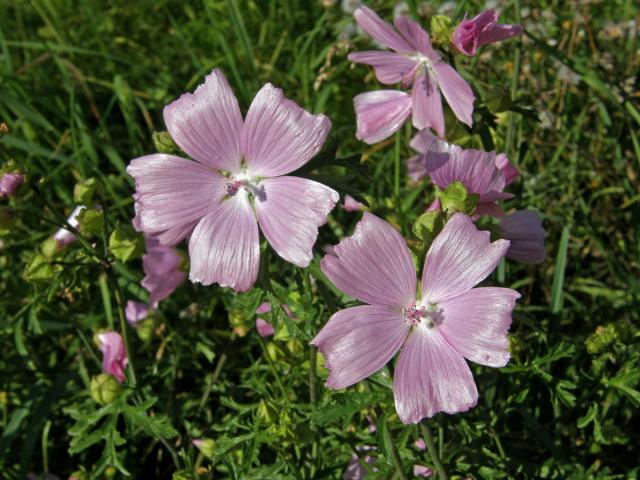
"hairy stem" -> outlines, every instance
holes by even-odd
[[[441,461],[436,448],[432,434],[429,428],[424,421],[419,423],[419,427],[427,447],[429,453],[436,469],[437,474],[439,480],[447,480],[448,478],[446,471]]]

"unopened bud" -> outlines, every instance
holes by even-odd
[[[95,376],[91,379],[90,392],[92,398],[101,405],[106,405],[114,401],[118,396],[122,387],[115,377],[107,373],[103,373]]]

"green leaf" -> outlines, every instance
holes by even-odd
[[[479,201],[479,195],[477,194],[469,193],[463,183],[459,181],[456,181],[449,184],[444,191],[440,192],[440,198],[443,210],[450,214],[457,212],[461,212],[469,215],[473,213]]]
[[[126,405],[122,408],[122,412],[128,421],[134,426],[142,428],[147,434],[156,439],[167,439],[175,437],[179,434],[173,427],[166,416],[162,415],[148,416],[146,410],[155,403],[155,398],[137,406]]]
[[[73,194],[74,200],[77,204],[86,205],[91,205],[93,202],[93,198],[97,189],[97,183],[95,178],[90,178],[86,180],[78,183],[74,186],[74,190]]]
[[[352,392],[336,394],[330,403],[317,409],[312,416],[312,422],[321,425],[327,425],[342,420],[345,425],[351,420],[352,416],[364,408],[373,407],[390,398],[389,394],[385,392],[375,391],[371,392]]]
[[[414,223],[412,229],[413,233],[422,241],[429,242],[435,238],[444,226],[444,219],[440,210],[436,211],[428,211],[419,216]]]
[[[104,215],[101,210],[85,208],[78,213],[79,230],[81,234],[87,237],[91,237],[101,235],[104,223]]]
[[[143,236],[128,225],[120,225],[111,233],[109,240],[109,249],[113,256],[124,263],[141,257],[145,249]]]

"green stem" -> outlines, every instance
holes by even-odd
[[[258,340],[261,346],[263,353],[279,387],[284,397],[285,403],[289,406],[289,398],[286,390],[282,382],[279,374],[271,358],[270,357],[265,345],[264,340],[258,336]]]
[[[434,464],[438,476],[438,480],[448,480],[447,474],[441,461],[436,448],[433,437],[429,428],[424,422],[419,422],[419,427],[427,447],[429,453]]]
[[[388,445],[390,445],[392,457],[393,462],[396,469],[397,474],[401,480],[408,480],[408,478],[405,471],[401,460],[395,445],[388,428],[386,428],[385,432],[389,437]]]
[[[110,269],[105,269],[114,290],[120,323],[120,327],[128,360],[128,367],[127,371],[129,372],[132,387],[135,387],[137,383],[132,353],[130,346],[125,311],[120,288]]]
[[[311,404],[315,406],[317,399],[317,380],[316,376],[317,360],[317,347],[313,345],[310,345],[309,362],[309,395]]]

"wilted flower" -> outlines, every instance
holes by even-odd
[[[19,173],[13,172],[11,173],[7,173],[1,174],[0,179],[0,198],[5,197],[10,197],[14,195],[24,180],[24,176]]]
[[[418,129],[433,128],[440,136],[444,136],[445,127],[441,96],[441,91],[457,118],[468,125],[472,125],[474,94],[465,80],[449,65],[441,60],[441,56],[432,48],[429,35],[418,23],[406,17],[398,17],[393,21],[397,31],[370,9],[364,6],[355,11],[354,16],[359,24],[371,37],[394,51],[370,51],[351,53],[348,58],[353,62],[373,65],[377,79],[384,84],[394,84],[400,82],[404,88],[413,87],[411,95],[403,91],[383,90],[368,92],[355,96],[354,101],[357,118],[357,138],[371,144],[383,140],[398,130],[412,113],[412,124]]]
[[[103,355],[103,372],[111,375],[122,383],[125,379],[125,371],[128,364],[128,359],[124,345],[123,339],[119,333],[114,331],[109,331],[98,334],[99,347]]]
[[[75,234],[63,227],[56,232],[53,237],[56,242],[58,249],[60,249],[72,243],[76,240]],[[78,206],[76,206],[67,219],[67,223],[76,229],[80,228],[79,227],[79,222],[78,217],[81,211],[86,208],[83,204]]]
[[[146,275],[140,284],[150,293],[150,298],[149,302],[155,309],[159,302],[169,296],[179,285],[185,278],[185,274],[179,268],[182,259],[174,248],[160,244],[156,239],[146,238],[146,253],[143,257],[143,269]]]
[[[427,130],[423,130],[414,137],[410,144],[414,149],[422,154],[408,160],[408,169],[410,176],[414,179],[418,179],[425,175],[429,175],[433,183],[440,188],[444,189],[453,182],[458,181],[464,185],[468,192],[480,195],[474,218],[484,215],[502,216],[503,212],[497,201],[514,197],[513,195],[503,191],[507,184],[507,175],[511,182],[517,175],[517,171],[504,155],[472,149],[463,149],[456,145],[450,144],[434,136]]]
[[[236,98],[222,72],[216,68],[194,92],[185,94],[164,108],[164,119],[171,137],[195,162],[162,153],[134,159],[126,169],[136,182],[136,211],[141,229],[145,234],[157,237],[162,244],[174,244],[189,235],[190,280],[208,285],[215,283],[242,291],[249,290],[257,278],[259,263],[259,225],[268,242],[282,258],[304,268],[310,261],[318,230],[340,197],[337,192],[315,181],[286,175],[307,163],[322,147],[332,124],[325,115],[312,115],[284,97],[281,90],[268,83],[256,95],[243,122]]]
[[[539,215],[535,212],[531,210],[520,210],[506,216],[499,221],[498,227],[501,237],[510,241],[510,246],[506,254],[507,257],[520,262],[533,264],[542,262],[545,258],[545,254],[544,243],[546,234],[542,226],[542,221]]]
[[[125,315],[128,322],[131,326],[136,327],[139,323],[147,318],[149,311],[149,307],[145,304],[137,301],[129,300],[126,305],[125,311]]]
[[[452,42],[456,49],[461,53],[467,56],[471,56],[475,55],[477,48],[488,44],[507,39],[522,33],[522,29],[521,25],[497,24],[498,14],[495,10],[491,9],[479,14],[471,20],[464,19],[458,26],[454,32]]]
[[[421,295],[416,298],[417,280],[411,254],[402,236],[388,223],[369,213],[364,213],[353,234],[335,247],[336,256],[325,256],[321,263],[322,270],[341,291],[367,304],[341,310],[335,314],[312,341],[326,357],[325,366],[331,371],[326,384],[332,388],[344,388],[354,384],[378,371],[402,348],[395,370],[393,388],[397,413],[404,423],[415,423],[438,412],[456,413],[469,409],[477,403],[477,390],[470,370],[464,358],[486,366],[499,367],[505,366],[510,357],[507,333],[511,322],[511,313],[520,295],[512,289],[492,287],[473,288],[492,272],[509,247],[509,241],[500,240],[490,243],[489,233],[477,230],[470,218],[460,213],[454,215],[433,242],[426,256],[421,285]]]

